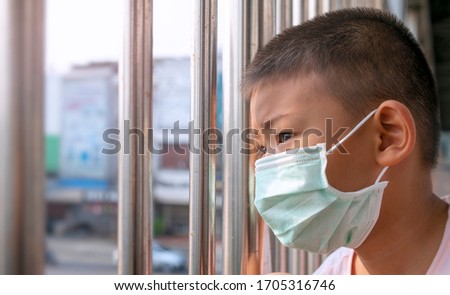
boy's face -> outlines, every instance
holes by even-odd
[[[346,135],[362,118],[351,118],[341,104],[338,99],[329,94],[320,78],[314,74],[310,76],[286,80],[261,86],[254,94],[251,99],[251,106],[252,128],[259,129],[258,140],[259,145],[265,147],[267,152],[262,156],[268,156],[272,154],[299,147],[314,146],[319,143],[325,142],[328,149]],[[330,185],[342,191],[355,191],[373,184],[379,172],[375,159],[375,140],[377,140],[373,122],[369,120],[343,144],[344,149],[338,149],[328,156],[327,175]]]

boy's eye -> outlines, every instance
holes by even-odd
[[[259,151],[260,153],[265,154],[267,151],[266,147],[264,146],[259,146]]]
[[[293,135],[291,132],[281,132],[279,135],[279,143],[281,143],[285,142],[294,136]]]

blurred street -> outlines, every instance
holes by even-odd
[[[102,275],[117,274],[117,267],[113,254],[116,249],[116,241],[112,239],[87,236],[75,236],[71,237],[59,236],[48,236],[46,241],[48,253],[46,269],[46,274],[57,275],[66,275],[70,274],[81,275]],[[450,194],[450,165],[445,163],[441,163],[433,173],[434,190],[437,195],[442,196]],[[159,236],[155,239],[162,246],[182,252],[188,257],[188,236],[183,235],[177,236]],[[219,275],[222,269],[222,253],[221,244],[219,240],[216,247],[216,270]],[[176,273],[181,274],[187,274],[187,269]],[[165,274],[160,272],[154,272],[154,274]]]
[[[102,274],[108,275],[117,273],[117,267],[113,260],[113,252],[116,247],[116,242],[111,240],[96,238],[78,238],[73,237],[69,238],[63,237],[47,237],[47,246],[48,256],[46,268],[46,274],[55,275],[59,275],[77,274],[81,275]]]
[[[47,248],[48,252],[47,256],[46,274],[53,275],[106,275],[117,274],[117,265],[114,257],[114,253],[116,249],[116,240],[94,237],[53,237],[49,236],[47,239]],[[184,253],[187,258],[188,252],[188,240],[187,236],[176,236],[174,237],[161,237],[157,239],[160,245],[170,249],[177,250]],[[187,274],[187,268],[183,271],[179,271],[173,274]],[[154,274],[166,274],[168,273],[154,272]]]

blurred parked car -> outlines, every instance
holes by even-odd
[[[173,272],[182,271],[186,269],[186,258],[184,254],[180,252],[173,249],[166,248],[158,244],[157,242],[153,241],[152,246],[153,250],[152,251],[152,255],[153,269],[158,270],[164,272]]]
[[[152,241],[152,262],[154,271],[159,271],[164,273],[168,273],[179,272],[186,270],[187,262],[186,255],[183,253],[174,249],[170,249],[162,246],[156,241]],[[113,253],[113,261],[116,265],[118,262],[118,252],[116,248]]]

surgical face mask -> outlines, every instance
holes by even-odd
[[[379,182],[388,167],[384,167],[373,185],[354,192],[342,192],[330,186],[326,176],[327,154],[331,153],[366,122],[377,110],[368,115],[350,132],[339,142],[327,151],[324,142],[313,147],[299,148],[259,159],[255,162],[256,182],[256,194],[254,204],[262,217],[280,241],[285,246],[296,248],[318,253],[327,253],[342,247],[357,248],[362,244],[371,231],[379,216],[383,192],[388,183],[387,181]]]

